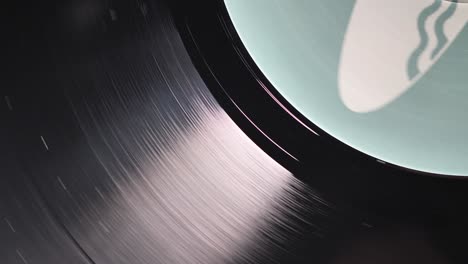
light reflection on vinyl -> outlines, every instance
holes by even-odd
[[[114,15],[110,17],[102,4],[79,9],[80,27],[75,28],[74,23],[65,23],[77,31],[75,35],[57,29],[56,34],[66,39],[79,36],[82,42],[66,41],[57,50],[47,44],[53,54],[66,53],[51,65],[42,67],[33,77],[20,80],[33,88],[38,79],[50,86],[59,87],[59,91],[47,90],[37,97],[6,97],[13,130],[19,131],[16,141],[23,165],[40,193],[35,199],[44,199],[43,209],[50,212],[54,221],[15,220],[22,215],[20,208],[13,206],[2,212],[9,235],[15,237],[24,232],[34,232],[56,224],[62,232],[39,235],[36,239],[66,241],[64,247],[75,254],[56,255],[48,248],[39,248],[23,239],[17,244],[4,244],[2,249],[9,257],[7,263],[87,263],[240,263],[263,259],[282,251],[281,247],[302,231],[297,226],[308,222],[303,219],[306,209],[325,218],[330,208],[326,202],[253,143],[219,106],[195,70],[173,25],[167,22],[167,10],[161,5],[147,5],[144,13],[140,7],[112,8]],[[20,221],[29,221],[41,225],[30,231],[21,228]],[[320,238],[322,226],[311,222],[306,225]],[[141,19],[137,24],[118,25],[129,17]],[[107,18],[101,24],[95,25],[95,16]],[[120,33],[117,39],[113,39],[112,30]],[[144,31],[134,30],[142,24]],[[51,242],[50,248],[61,249]],[[76,15],[65,18],[76,21]],[[25,192],[20,199],[29,199]]]
[[[151,261],[158,263],[223,263],[230,259],[249,258],[248,252],[253,249],[261,253],[265,243],[282,243],[285,235],[278,232],[277,237],[271,241],[260,238],[262,230],[271,230],[274,223],[289,226],[285,210],[300,211],[300,205],[293,201],[300,199],[305,187],[293,175],[270,158],[247,137],[207,94],[202,94],[188,83],[174,86],[159,86],[156,90],[149,86],[146,90],[126,92],[125,97],[118,99],[118,90],[104,92],[106,96],[93,105],[77,111],[81,126],[97,159],[106,172],[106,177],[100,176],[98,181],[106,181],[106,188],[113,190],[104,195],[99,194],[98,201],[82,201],[76,206],[95,209],[80,214],[78,218],[87,220],[70,226],[77,239],[96,262],[147,263]],[[85,175],[92,175],[93,171],[83,167]],[[76,192],[92,192],[92,190],[69,190]],[[140,93],[147,96],[137,98]]]

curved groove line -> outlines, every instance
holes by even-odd
[[[425,29],[425,24],[428,18],[438,10],[441,6],[441,0],[435,0],[435,2],[423,10],[420,14],[418,18],[418,30],[420,38],[420,42],[417,48],[413,52],[410,57],[408,61],[407,72],[409,79],[411,80],[420,73],[418,66],[418,60],[426,48],[428,44],[428,35]]]
[[[455,1],[450,4],[449,8],[440,15],[437,19],[435,25],[435,31],[437,38],[438,42],[431,55],[431,59],[434,59],[442,50],[447,43],[448,39],[444,31],[444,26],[448,20],[452,17],[455,12],[457,8],[457,2],[459,1]]]

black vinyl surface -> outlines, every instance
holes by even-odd
[[[279,96],[246,55],[219,1],[150,1],[118,0],[114,1],[69,0],[43,3],[18,3],[7,16],[4,92],[1,103],[0,216],[0,263],[137,263],[347,263],[466,263],[467,257],[465,251],[468,185],[466,180],[425,175],[388,166],[348,148],[329,137],[283,102],[285,107],[279,107],[265,89]]]

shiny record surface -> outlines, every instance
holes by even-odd
[[[251,77],[247,62],[239,64],[243,51],[230,52],[236,45],[226,40],[223,5],[219,0],[196,3],[192,1],[70,1],[51,3],[20,4],[9,13],[10,31],[8,35],[4,86],[10,89],[2,96],[0,138],[0,263],[13,264],[105,264],[192,263],[209,264],[232,263],[466,263],[467,257],[465,251],[467,182],[458,179],[434,178],[394,169],[327,142],[326,136],[313,133],[281,108],[271,110],[266,97],[256,102],[257,115],[253,114],[248,98],[258,98],[259,79]],[[248,87],[251,97],[226,96],[234,85],[239,92]],[[279,128],[263,122],[264,112]]]

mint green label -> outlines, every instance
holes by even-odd
[[[237,31],[252,58],[277,90],[301,113],[322,129],[344,143],[367,154],[396,165],[427,172],[451,175],[468,175],[468,27],[468,5],[459,1],[429,0],[356,0],[340,1],[294,0],[225,0],[226,6]]]

